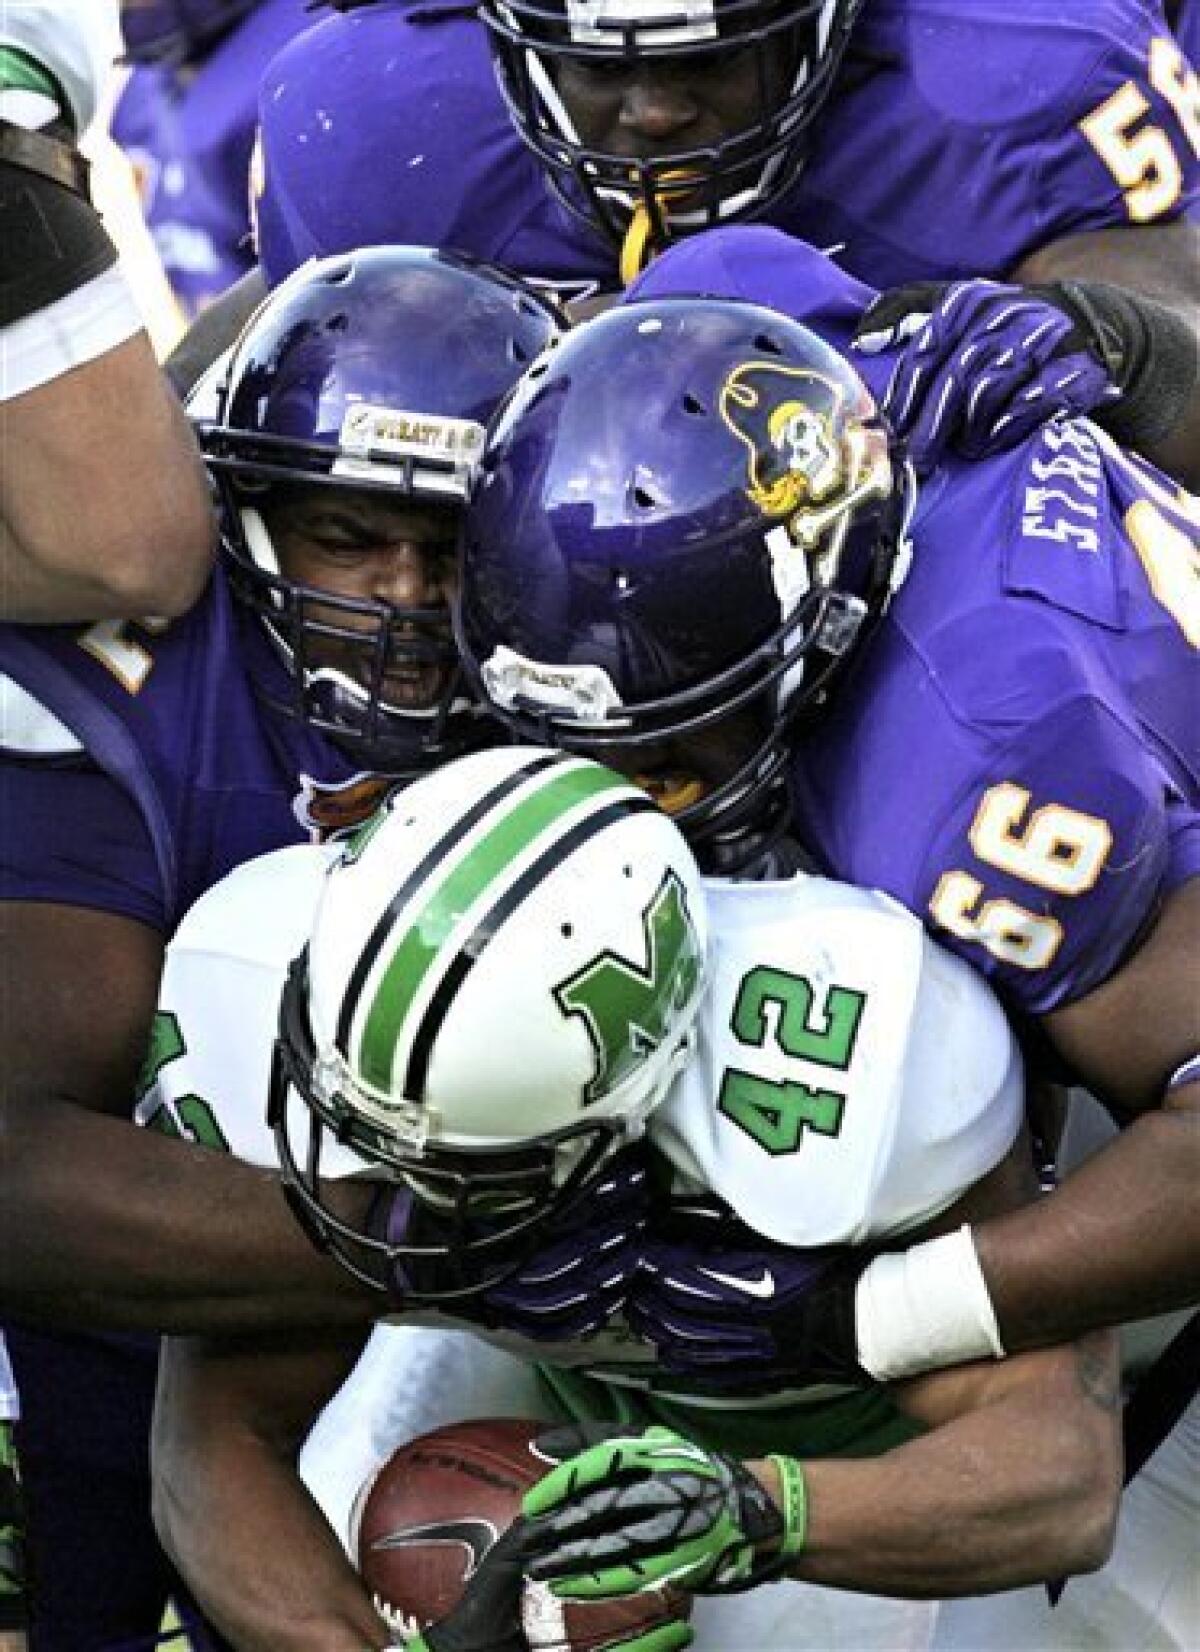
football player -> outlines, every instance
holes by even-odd
[[[486,0],[476,15],[416,0],[367,1],[299,36],[268,68],[261,97],[260,260],[271,282],[309,255],[378,239],[411,239],[470,250],[575,294],[617,289],[653,248],[741,216],[757,218],[835,252],[848,271],[878,288],[905,287],[867,322],[867,339],[914,337],[911,389],[888,408],[925,464],[952,438],[974,449],[1010,442],[1047,408],[1096,412],[1115,433],[1194,485],[1200,473],[1200,230],[1186,219],[1200,179],[1197,79],[1155,5],[1089,0],[1065,11],[1050,0],[998,8],[933,0],[705,0],[684,18],[645,0]],[[957,284],[982,275],[1000,283],[964,295]],[[982,405],[971,398],[980,377],[991,385]]]
[[[127,1124],[153,1014],[164,944],[184,911],[209,884],[251,854],[350,827],[389,785],[474,742],[481,724],[457,694],[447,608],[458,514],[481,449],[483,424],[519,372],[555,334],[555,312],[515,281],[432,251],[381,248],[314,264],[277,292],[247,329],[224,375],[217,415],[200,432],[221,502],[223,560],[203,599],[184,619],[0,632],[4,689],[4,978],[11,988],[5,1033],[4,1287],[6,1312],[39,1323],[139,1328],[236,1323],[248,1307],[287,1319],[366,1312],[345,1278],[304,1243],[281,1200],[239,1166]],[[128,1578],[136,1518],[148,1529],[143,1454],[156,1355],[153,1343],[103,1349],[25,1330],[13,1338],[39,1600],[48,1640],[80,1649],[134,1633],[127,1618],[104,1616],[117,1577]],[[104,1541],[94,1554],[77,1533],[42,1528],[37,1492],[75,1427],[90,1440],[110,1438],[143,1501],[131,1515],[90,1517],[118,1475],[65,1470],[76,1490],[43,1513]]]
[[[90,123],[119,42],[115,0],[34,1],[4,8],[0,21],[0,384],[4,434],[0,501],[0,619],[29,621],[73,621],[144,612],[178,615],[196,598],[209,570],[214,538],[203,473],[191,434],[152,352],[132,293],[117,265],[117,253],[91,201],[87,165],[76,144]]]
[[[750,881],[702,880],[680,833],[644,789],[591,762],[538,748],[499,748],[465,757],[395,795],[340,853],[298,847],[250,862],[209,892],[186,917],[168,952],[145,1117],[208,1115],[227,1149],[264,1166],[282,1162],[298,1211],[347,1268],[383,1287],[402,1315],[472,1320],[497,1346],[465,1349],[462,1330],[383,1326],[305,1450],[306,1480],[348,1547],[351,1492],[401,1440],[465,1415],[538,1415],[616,1423],[622,1470],[663,1490],[658,1537],[681,1584],[704,1595],[788,1575],[837,1589],[784,1588],[696,1606],[698,1639],[715,1650],[925,1644],[936,1613],[928,1599],[1097,1566],[1107,1551],[1119,1487],[1113,1351],[1108,1337],[924,1378],[890,1392],[794,1383],[783,1366],[741,1385],[735,1406],[664,1370],[621,1318],[622,1260],[646,1211],[630,1196],[651,1177],[650,1221],[683,1243],[698,1230],[713,1271],[750,1291],[779,1277],[790,1294],[903,1232],[933,1231],[949,1256],[971,1211],[1007,1208],[1031,1190],[1020,1055],[1001,1009],[978,974],[930,941],[916,919],[885,897],[785,869],[777,854],[746,865]],[[155,1422],[157,1506],[165,1539],[200,1600],[236,1647],[358,1652],[385,1639],[364,1590],[296,1476],[295,1439],[338,1368],[333,1350],[307,1351],[295,1340],[170,1341]],[[869,551],[882,568],[901,554],[904,488],[830,502],[820,549]],[[420,1219],[351,1221],[328,1190],[341,1177],[406,1188]],[[591,1212],[592,1252],[558,1250],[559,1222],[580,1202]],[[555,1541],[568,1531],[548,1512],[556,1475],[535,1504]],[[606,1541],[636,1520],[617,1502]]]
[[[170,285],[184,313],[191,317],[253,266],[248,217],[248,176],[257,118],[257,86],[266,63],[310,21],[303,0],[122,0],[122,23],[128,60],[135,64],[113,112],[110,133],[131,160],[140,189],[143,210]]]
[[[941,467],[917,495],[911,571],[856,659],[879,603],[808,552],[813,529],[845,490],[864,485],[862,386],[776,313],[679,295],[704,291],[772,301],[844,343],[860,313],[851,283],[830,265],[766,229],[739,228],[689,242],[650,268],[626,309],[587,325],[517,394],[500,426],[468,524],[461,632],[470,669],[519,732],[602,755],[653,779],[699,848],[727,860],[747,837],[790,826],[822,869],[891,893],[994,983],[1054,1067],[1088,1085],[1130,1128],[1028,1211],[975,1225],[970,1236],[988,1296],[922,1245],[870,1265],[860,1279],[789,1299],[757,1296],[719,1263],[666,1247],[628,1309],[670,1368],[719,1386],[794,1358],[810,1372],[849,1371],[837,1349],[879,1378],[1041,1342],[1196,1301],[1196,968],[1198,924],[1196,503],[1085,423],[1054,423],[1002,459]],[[749,747],[742,788],[712,791],[693,736],[743,741],[753,713],[770,738]],[[794,753],[784,791],[779,717]],[[712,1266],[727,1276],[719,1287],[697,1270]]]

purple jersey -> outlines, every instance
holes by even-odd
[[[172,288],[187,314],[194,315],[254,264],[249,231],[249,168],[257,117],[258,84],[264,66],[290,38],[311,23],[303,0],[261,0],[254,10],[197,63],[135,67],[113,113],[112,134],[134,166],[146,218]]]
[[[936,0],[872,0],[861,16],[836,89],[820,120],[812,157],[794,189],[768,213],[768,221],[823,247],[837,246],[843,267],[881,287],[913,279],[1008,273],[1032,250],[1061,237],[1110,225],[1170,219],[1200,198],[1195,109],[1181,59],[1156,8],[1138,0]],[[464,7],[427,0],[400,0],[329,18],[287,46],[265,73],[261,102],[263,180],[257,209],[260,253],[269,280],[276,282],[307,257],[391,239],[458,248],[560,286],[618,285],[613,247],[556,202],[540,167],[518,138],[496,85],[483,27]]]
[[[0,668],[66,728],[44,730],[37,717],[8,719],[0,772],[6,825],[0,857],[0,898],[45,900],[104,909],[140,920],[167,935],[197,896],[236,865],[258,854],[360,819],[349,806],[360,793],[378,801],[380,783],[371,778],[353,785],[354,767],[330,742],[301,723],[261,709],[254,684],[281,692],[286,683],[283,668],[259,623],[234,608],[219,570],[203,599],[185,616],[172,624],[107,622],[87,628],[0,627]]]
[[[1200,552],[1200,511],[1150,468],[1128,460],[1086,422],[1051,425],[1014,452],[981,464],[952,463],[924,491],[914,526],[914,566],[856,675],[799,754],[795,768],[796,830],[842,878],[888,891],[925,920],[934,933],[986,973],[1014,1004],[1038,1014],[1084,995],[1118,967],[1171,886],[1200,871],[1200,626],[1194,572]]]
[[[893,894],[1025,1010],[1038,1014],[1083,995],[1115,969],[1169,888],[1200,871],[1200,616],[1195,576],[1200,554],[1200,505],[1150,466],[1122,455],[1111,440],[1085,422],[1051,424],[1012,452],[976,464],[952,459],[923,488],[915,521],[913,570],[827,719],[806,740],[795,767],[796,831],[833,876]],[[746,226],[678,245],[649,268],[628,298],[702,293],[769,304],[793,316],[842,350],[871,292],[814,251],[770,229]],[[892,363],[883,356],[853,358],[877,394]]]
[[[1193,69],[1200,71],[1200,0],[1179,0],[1173,21],[1173,28],[1175,36]]]

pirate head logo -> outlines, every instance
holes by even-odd
[[[748,362],[735,367],[721,387],[719,406],[721,418],[746,449],[748,498],[767,518],[785,521],[792,542],[808,550],[816,549],[834,524],[845,518],[867,497],[886,497],[892,486],[891,467],[883,431],[864,422],[841,384],[817,371],[765,362]]]
[[[822,503],[844,485],[846,471],[842,437],[844,393],[838,384],[813,371],[754,361],[736,367],[721,387],[720,410],[723,420],[747,449],[749,478],[747,493],[754,504],[768,517],[789,517],[804,506]]]

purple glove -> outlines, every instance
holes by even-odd
[[[714,1222],[710,1211],[677,1207],[669,1221],[669,1237],[653,1229],[644,1241],[643,1270],[625,1306],[629,1327],[656,1346],[661,1368],[713,1392],[770,1390],[785,1382],[831,1380],[866,1386],[871,1380],[858,1362],[854,1310],[855,1285],[871,1254],[846,1247],[803,1249],[774,1245],[737,1223],[738,1238],[730,1243],[729,1223]]]
[[[643,1149],[632,1146],[613,1156],[598,1181],[591,1183],[547,1228],[544,1243],[516,1272],[483,1294],[481,1315],[469,1306],[468,1317],[544,1342],[572,1340],[599,1331],[624,1305],[630,1284],[640,1265],[642,1237],[649,1211],[649,1194]]]
[[[854,348],[868,354],[904,345],[880,404],[920,473],[930,471],[949,446],[972,459],[1012,448],[1042,424],[1056,417],[1082,415],[1120,400],[1121,392],[1114,380],[1115,360],[1095,333],[1094,316],[1072,301],[1069,289],[1056,285],[1023,287],[976,279],[951,283],[913,283],[880,295],[864,314],[855,333]]]

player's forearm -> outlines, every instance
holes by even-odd
[[[1195,369],[1200,356],[1200,226],[1182,219],[1170,223],[1094,231],[1064,238],[1033,253],[1013,274],[1024,284],[1069,280],[1106,282],[1164,305],[1181,328],[1173,343],[1149,347],[1136,383],[1129,386],[1141,412],[1134,423],[1157,430],[1142,439],[1122,433],[1120,410],[1114,416],[1113,433],[1193,491],[1200,490],[1200,376]],[[1174,412],[1165,429],[1157,411],[1169,402]]]
[[[154,1517],[159,1536],[204,1612],[238,1652],[361,1652],[390,1645],[393,1639],[321,1514],[291,1467],[261,1440],[237,1436],[222,1439],[205,1436],[203,1447],[168,1460],[155,1453]],[[253,1503],[249,1518],[241,1511],[241,1492],[253,1487]]]
[[[1195,1304],[1200,1294],[1200,1087],[1193,1084],[1162,1109],[1142,1116],[1126,1131],[1069,1175],[1052,1194],[1025,1209],[977,1224],[972,1232],[1005,1349],[1011,1351],[1063,1339],[1094,1327],[1116,1324]]]
[[[237,1339],[167,1339],[163,1346],[152,1436],[153,1511],[161,1538],[204,1609],[240,1652],[359,1652],[387,1644],[388,1637],[333,1532],[295,1471],[298,1449],[314,1415],[341,1384],[363,1341],[360,1335],[298,1333]]]
[[[1058,1352],[1027,1357],[1049,1366],[1049,1377],[939,1425],[915,1441],[873,1460],[807,1462],[808,1522],[805,1546],[795,1566],[796,1576],[817,1583],[912,1598],[949,1597],[1009,1588],[1099,1567],[1108,1555],[1121,1485],[1115,1362],[1105,1339],[1089,1339],[1064,1369]]]
[[[138,334],[111,351],[0,405],[3,436],[0,618],[26,621],[55,622],[182,613],[197,598],[210,569],[215,541],[214,521],[200,460],[190,429],[144,334]]]
[[[378,1302],[310,1244],[292,1215],[275,1176],[231,1158],[64,1102],[6,1105],[0,1166],[0,1300],[7,1311],[39,1323],[200,1333],[325,1324],[365,1324],[376,1312]]]

